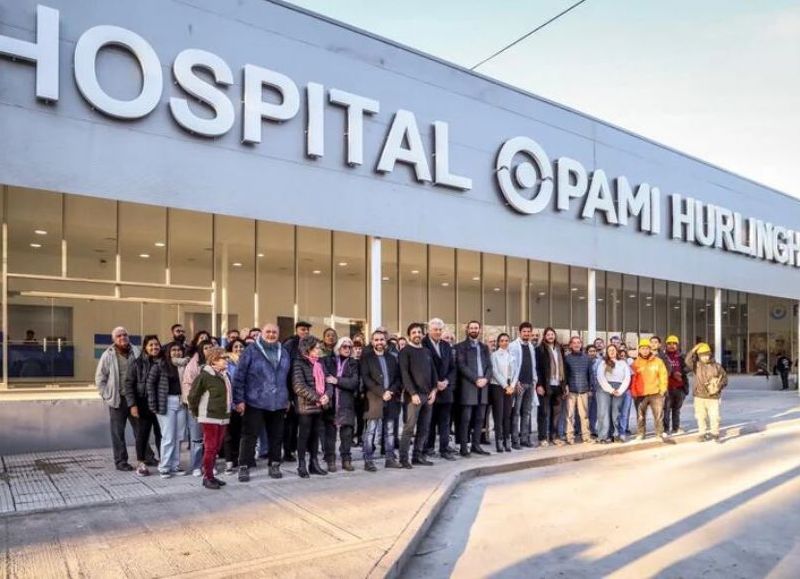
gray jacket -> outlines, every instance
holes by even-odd
[[[119,367],[114,346],[112,345],[103,353],[98,363],[95,376],[95,384],[101,397],[109,407],[116,408],[120,406],[124,376],[120,382],[119,371]],[[132,353],[132,357],[131,362],[140,356],[140,348],[131,343]]]

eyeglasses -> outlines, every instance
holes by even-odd
[[[344,344],[340,346],[340,349],[344,348],[348,348],[348,349],[352,347],[352,346],[348,344]]]

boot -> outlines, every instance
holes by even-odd
[[[512,450],[508,437],[504,441],[504,448],[505,452],[511,452]]]
[[[318,475],[326,475],[329,473],[321,467],[316,457],[312,457],[310,462],[309,471],[307,471],[311,474]]]
[[[298,467],[297,471],[299,476],[302,478],[309,478],[309,473],[306,467],[306,462],[305,458],[299,458],[298,461]]]
[[[282,474],[280,468],[280,463],[273,463],[269,465],[269,477],[274,479],[278,479],[282,478]]]
[[[331,460],[326,461],[328,472],[333,473],[337,472],[337,468],[335,459],[331,459]]]
[[[342,469],[345,471],[349,472],[353,472],[354,470],[351,459],[343,459],[342,462]]]

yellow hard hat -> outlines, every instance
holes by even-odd
[[[644,347],[650,347],[650,342],[649,338],[641,338],[639,341],[639,348]]]
[[[702,343],[698,344],[697,350],[696,350],[698,354],[702,354],[711,353],[711,349],[709,345],[706,343]]]
[[[669,335],[671,336],[668,336],[665,343],[668,344],[672,343],[677,344],[679,344],[679,339],[678,337],[674,335]]]

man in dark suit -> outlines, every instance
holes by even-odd
[[[288,374],[287,386],[290,394],[290,406],[287,412],[284,423],[283,444],[284,451],[283,462],[294,462],[296,459],[294,454],[297,448],[298,422],[298,416],[296,412],[296,397],[292,383],[292,371],[290,370]],[[287,339],[283,344],[285,351],[289,356],[290,368],[298,355],[298,345],[301,339],[310,335],[311,324],[304,321],[298,321],[295,325],[295,335]],[[266,443],[271,444],[270,440]]]
[[[445,326],[443,320],[435,318],[428,322],[428,333],[422,341],[424,347],[430,351],[433,359],[437,382],[436,383],[437,395],[433,408],[433,412],[426,450],[432,454],[435,447],[437,432],[439,440],[439,452],[441,457],[447,460],[456,460],[449,446],[450,420],[457,374],[455,360],[452,346],[442,338]]]
[[[363,353],[360,362],[360,373],[366,394],[365,427],[363,443],[365,470],[375,473],[374,456],[376,442],[379,438],[383,438],[383,449],[386,457],[385,468],[401,468],[394,455],[395,439],[394,426],[400,411],[400,400],[402,387],[398,362],[396,357],[387,352],[386,335],[377,329],[371,336],[371,348]],[[381,436],[385,429],[385,436]]]
[[[488,401],[489,380],[492,374],[491,359],[488,346],[480,341],[481,325],[479,321],[472,321],[467,324],[467,339],[456,345],[456,361],[458,373],[459,393],[459,401],[462,406],[461,413],[460,430],[461,456],[468,457],[473,454],[482,455],[491,454],[480,446],[480,440],[483,423],[483,418]]]

